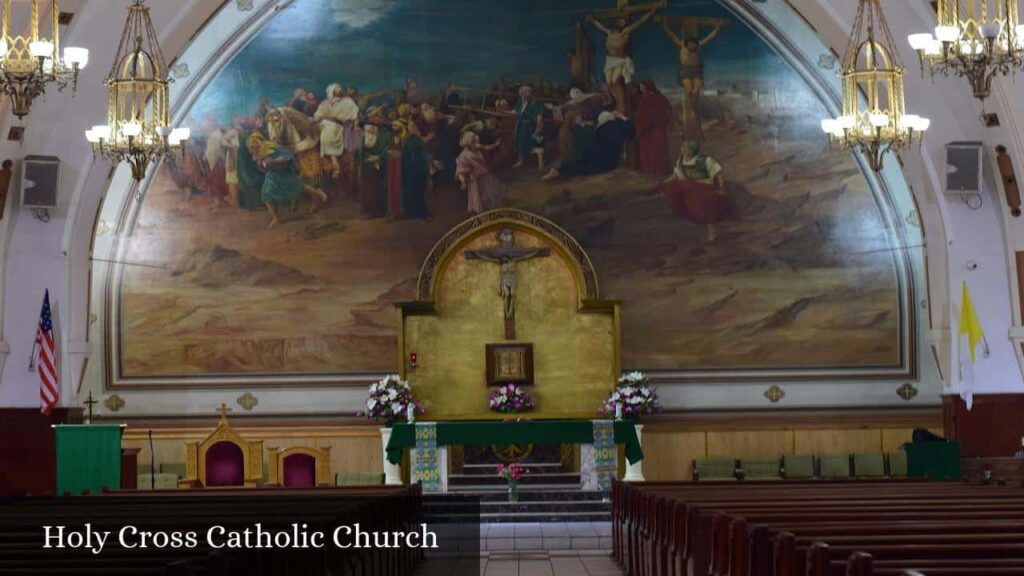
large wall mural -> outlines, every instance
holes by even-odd
[[[623,366],[657,370],[706,370],[902,369],[907,361],[906,273],[877,198],[856,161],[830,151],[817,123],[827,112],[813,89],[740,19],[715,2],[687,0],[616,6],[612,0],[517,0],[297,0],[281,11],[206,87],[187,115],[194,136],[182,161],[160,167],[134,220],[122,222],[120,266],[110,282],[116,374],[120,380],[272,375],[341,375],[396,370],[395,302],[413,299],[420,262],[449,228],[472,214],[507,205],[550,218],[578,239],[595,263],[604,296],[623,300]]]

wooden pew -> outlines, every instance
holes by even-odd
[[[201,529],[212,524],[241,529],[260,521],[268,529],[275,529],[275,517],[299,516],[330,528],[339,524],[360,523],[365,530],[412,530],[422,519],[418,487],[398,488],[368,487],[362,488],[303,490],[244,490],[175,491],[164,493],[114,493],[81,497],[3,501],[0,505],[0,574],[149,574],[177,570],[183,574],[208,574],[218,576],[239,563],[248,564],[244,574],[258,574],[258,566],[268,567],[267,574],[322,574],[328,571],[335,574],[376,574],[402,576],[412,572],[423,555],[416,550],[390,554],[372,550],[344,551],[332,548],[296,563],[299,553],[289,550],[262,551],[255,560],[248,554],[225,554],[200,546],[193,549],[143,551],[108,547],[100,558],[87,551],[41,549],[42,525],[60,523],[78,525],[87,520],[98,529],[132,524],[142,529],[173,525],[175,529]],[[295,499],[295,495],[309,497],[308,501]]]
[[[615,558],[633,575],[674,575],[684,573],[718,576],[747,576],[767,572],[756,563],[764,560],[765,539],[776,535],[775,525],[802,521],[801,529],[822,531],[825,536],[843,534],[840,527],[854,522],[860,525],[844,542],[870,542],[869,534],[898,533],[910,538],[920,527],[925,539],[941,540],[944,535],[953,536],[967,524],[994,533],[975,537],[999,540],[1015,533],[1024,517],[1024,503],[1019,492],[956,484],[874,483],[860,481],[830,484],[816,482],[799,486],[789,482],[755,486],[753,490],[734,483],[726,485],[616,485],[613,489],[613,533]],[[920,521],[932,519],[937,521],[955,519],[962,524],[926,529]],[[1002,524],[990,523],[1002,519]]]

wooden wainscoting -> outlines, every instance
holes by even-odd
[[[332,484],[336,475],[343,477],[355,474],[382,473],[382,451],[379,427],[362,425],[342,426],[305,426],[298,424],[291,426],[235,426],[234,430],[247,439],[263,440],[264,445],[285,448],[296,446],[321,447],[331,447],[331,468],[329,476]],[[213,427],[197,426],[153,428],[153,445],[157,468],[162,464],[185,464],[185,442],[202,440],[212,431]],[[140,448],[138,464],[142,466],[150,465],[149,428],[128,426],[123,437],[123,448]]]
[[[877,412],[795,412],[766,415],[738,414],[704,415],[669,414],[656,417],[645,422],[642,441],[645,455],[643,467],[646,479],[650,481],[680,481],[692,479],[692,460],[709,457],[772,457],[784,454],[839,454],[863,452],[894,452],[904,443],[910,441],[913,428],[925,428],[942,435],[942,415],[938,407],[925,411]]]

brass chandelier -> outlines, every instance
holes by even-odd
[[[86,138],[91,143],[94,153],[113,161],[129,163],[135,181],[143,180],[149,166],[174,153],[180,153],[190,136],[189,128],[171,128],[169,88],[171,81],[149,14],[149,8],[140,0],[133,0],[112,69],[105,81],[108,91],[107,124],[96,126],[86,132]]]
[[[822,130],[828,134],[829,140],[844,149],[861,153],[875,172],[881,171],[885,154],[891,150],[904,149],[919,141],[930,125],[929,119],[905,113],[904,71],[890,31],[878,0],[861,0],[847,50],[843,58],[841,75],[842,93],[842,115],[836,118],[827,118],[821,121]]]
[[[34,100],[44,94],[49,84],[54,84],[62,91],[70,82],[73,94],[76,90],[79,71],[87,65],[89,53],[87,49],[74,47],[65,48],[62,55],[60,50],[59,9],[58,0],[30,0],[30,15],[26,35],[15,35],[12,31],[12,0],[3,0],[2,33],[0,40],[0,90],[10,98],[14,114],[20,119],[27,115]],[[40,33],[40,4],[48,3],[52,20],[51,39],[46,39]]]
[[[922,71],[927,67],[933,78],[937,71],[945,76],[956,74],[968,80],[976,97],[983,101],[990,95],[992,79],[1000,75],[1008,75],[1024,67],[1024,27],[1020,23],[1018,0],[938,0],[938,24],[933,33],[910,34],[908,41],[918,54]]]

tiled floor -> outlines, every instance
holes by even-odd
[[[416,576],[620,576],[624,574],[611,559],[611,523],[605,522],[528,523],[484,524],[479,526],[479,538],[476,533],[477,526],[459,525],[436,526],[442,539],[451,542],[458,542],[458,551],[447,545],[443,556],[430,558],[421,567]]]
[[[613,561],[608,554],[602,551],[584,552],[536,552],[482,553],[480,558],[464,558],[456,560],[446,560],[436,559],[427,561],[418,572],[416,576],[623,576],[623,572]]]
[[[565,523],[529,523],[485,524],[480,526],[480,535],[479,546],[482,551],[498,552],[515,550],[520,551],[550,551],[569,550],[582,551],[611,550],[611,522],[567,522]]]

